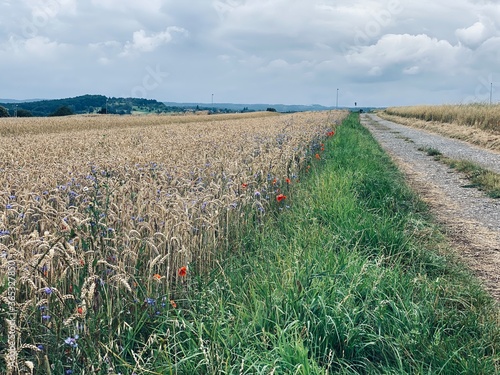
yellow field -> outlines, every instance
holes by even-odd
[[[454,123],[467,126],[476,127],[480,129],[500,132],[500,104],[493,105],[481,104],[472,104],[468,105],[451,105],[429,106],[392,107],[386,109],[387,114],[413,118],[429,121],[434,121],[448,123]]]
[[[184,283],[190,274],[199,274],[211,268],[220,257],[217,250],[230,248],[229,222],[234,226],[257,225],[270,206],[279,205],[284,209],[291,200],[291,186],[298,182],[298,175],[320,149],[320,142],[347,114],[342,111],[283,115],[262,114],[217,116],[171,116],[117,117],[113,116],[21,119],[8,118],[0,120],[0,275],[7,275],[15,264],[15,280],[9,277],[9,285],[15,284],[16,292],[17,330],[28,337],[33,316],[43,323],[43,314],[36,309],[50,305],[51,315],[58,315],[64,327],[82,322],[90,310],[99,308],[98,289],[105,284],[109,311],[117,311],[115,305],[125,296],[139,299],[163,293],[163,298],[174,300],[173,291]],[[7,277],[0,277],[1,297],[5,304],[8,300]]]

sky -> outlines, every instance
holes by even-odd
[[[143,0],[0,0],[0,99],[60,98],[91,94],[119,97],[140,97],[162,101],[216,103],[319,104],[329,106],[392,106],[478,102],[500,101],[500,0],[424,0],[418,1],[396,0]]]

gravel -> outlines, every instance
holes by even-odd
[[[373,114],[363,114],[360,121],[372,134],[379,143],[393,158],[408,178],[410,182],[429,204],[438,220],[449,230],[449,234],[458,252],[495,298],[500,302],[500,199],[490,198],[476,188],[471,188],[470,182],[461,174],[419,149],[433,148],[445,156],[455,159],[468,160],[500,175],[500,154],[471,145],[465,142],[384,120]]]

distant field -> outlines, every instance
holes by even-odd
[[[479,104],[471,104],[469,105],[452,105],[430,106],[391,107],[386,109],[385,112],[390,115],[394,115],[409,118],[413,118],[426,121],[433,121],[447,123],[455,123],[459,125],[474,127],[484,130],[500,133],[500,104],[495,105]]]
[[[148,302],[154,296],[163,296],[163,304],[174,303],[176,290],[184,288],[186,274],[199,274],[209,271],[221,257],[219,252],[231,247],[230,226],[258,225],[271,206],[282,205],[290,185],[297,183],[299,174],[321,148],[320,143],[348,113],[323,112],[278,115],[267,112],[239,115],[195,116],[79,116],[60,118],[7,118],[0,121],[0,253],[0,297],[7,302],[7,274],[10,266],[7,260],[14,262],[17,270],[15,295],[17,319],[18,347],[25,344],[33,351],[39,343],[52,348],[61,346],[61,336],[74,337],[87,316],[100,313],[109,320],[121,312],[131,300]],[[0,348],[6,343],[6,327],[2,316]],[[103,297],[109,301],[103,306]]]
[[[496,151],[500,151],[500,105],[472,104],[468,105],[417,106],[405,107],[391,107],[377,114],[385,119],[396,122],[409,126],[420,128],[472,143]]]

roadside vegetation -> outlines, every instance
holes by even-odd
[[[500,327],[498,307],[460,263],[447,253],[447,244],[423,204],[404,183],[404,178],[353,113],[339,126],[338,117],[318,114],[311,118],[301,115],[246,119],[229,137],[229,120],[220,129],[214,124],[213,146],[204,150],[196,137],[203,135],[203,122],[187,128],[168,145],[172,148],[195,129],[195,135],[179,146],[185,151],[191,146],[200,156],[213,151],[211,164],[201,160],[208,173],[193,168],[185,174],[150,162],[134,166],[136,160],[116,159],[112,150],[134,146],[143,159],[163,133],[172,138],[180,128],[150,127],[150,137],[139,138],[136,131],[124,141],[107,139],[96,133],[102,155],[107,155],[105,170],[92,166],[87,190],[72,183],[37,196],[48,205],[34,237],[20,229],[1,228],[0,249],[14,254],[13,242],[23,239],[23,256],[32,256],[29,262],[18,257],[20,276],[16,283],[20,328],[18,365],[26,374],[34,367],[37,374],[453,374],[494,374],[500,372]],[[7,279],[0,285],[1,353],[8,360],[8,314]],[[20,221],[41,213],[37,210],[19,212],[22,200],[10,191],[4,198],[5,217]],[[213,171],[224,179],[207,184],[215,196],[196,201],[196,195],[180,195],[184,182],[188,193],[206,193],[200,179],[209,179]],[[227,170],[222,158],[249,168],[245,173]],[[169,219],[160,205],[166,205],[179,219]],[[12,371],[12,364],[0,363],[0,373]],[[245,150],[251,139],[257,141],[248,155]],[[37,203],[31,187],[25,195]],[[257,127],[258,121],[269,123],[262,131]],[[174,181],[173,188],[167,189],[161,184]],[[181,244],[193,245],[192,255]],[[87,209],[74,210],[78,203]],[[231,148],[221,141],[229,138]],[[276,129],[277,120],[285,121]]]
[[[429,156],[433,156],[434,160],[442,162],[454,169],[464,174],[466,178],[470,180],[471,184],[466,187],[475,187],[485,192],[489,196],[493,198],[500,198],[500,174],[488,170],[476,164],[466,160],[459,160],[443,156],[441,152],[434,148],[419,148],[420,151],[426,152]]]

